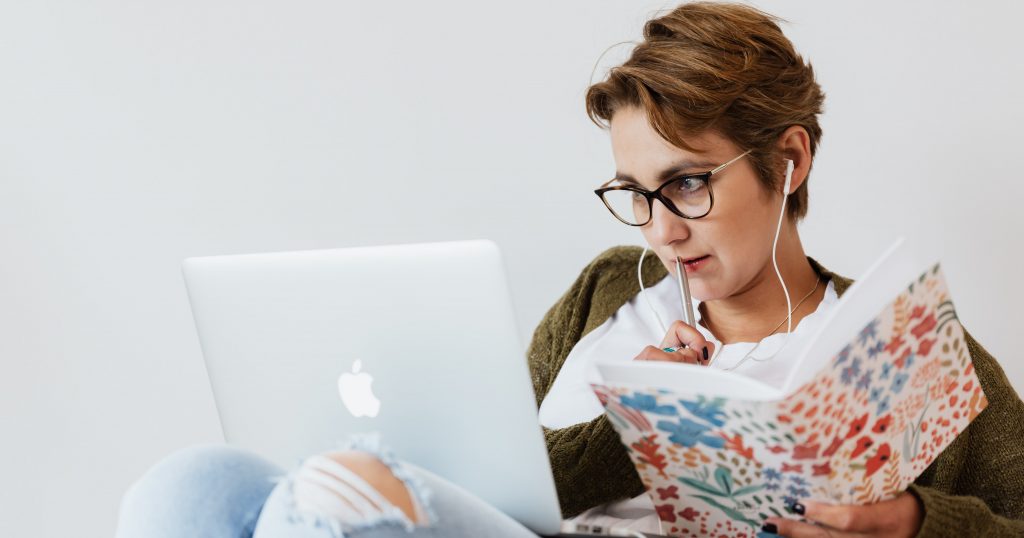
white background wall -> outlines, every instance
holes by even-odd
[[[525,345],[540,317],[592,257],[610,245],[641,242],[639,233],[614,222],[590,191],[614,170],[606,133],[589,124],[581,101],[595,60],[612,43],[638,38],[643,21],[670,3],[633,1],[485,2],[198,1],[3,1],[0,5],[0,471],[0,536],[110,536],[120,495],[129,482],[162,455],[182,446],[221,439],[179,268],[186,256],[488,237],[504,247]],[[790,20],[784,30],[813,62],[827,96],[823,143],[811,180],[811,211],[801,230],[809,253],[843,275],[856,276],[899,234],[941,253],[961,319],[1002,363],[1016,386],[1024,389],[1024,369],[1014,342],[1021,320],[1021,167],[1024,65],[1019,58],[1020,3],[764,1],[759,6]],[[625,46],[606,55],[603,65],[624,59]]]

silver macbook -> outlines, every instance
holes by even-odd
[[[468,490],[541,535],[558,534],[561,517],[523,347],[519,339],[502,260],[493,241],[466,241],[189,258],[182,263],[185,281],[226,441],[260,453],[288,469],[309,455],[334,448],[352,432],[375,432],[400,457],[427,469]]]

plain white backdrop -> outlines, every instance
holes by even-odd
[[[595,61],[612,43],[638,39],[643,21],[676,2],[601,1],[525,2],[344,2],[339,0],[77,1],[0,2],[0,421],[0,536],[111,536],[119,497],[133,479],[172,449],[222,439],[182,281],[179,262],[189,256],[476,238],[494,238],[505,251],[524,346],[540,318],[591,258],[610,245],[641,243],[640,233],[614,221],[590,191],[615,172],[607,136],[585,118],[583,96]],[[822,144],[810,180],[810,212],[801,229],[808,253],[839,273],[855,278],[900,234],[940,254],[962,322],[1000,360],[1016,387],[1024,389],[1024,365],[1018,360],[1019,306],[1024,298],[1020,165],[1024,64],[1020,60],[1019,24],[1024,6],[1013,2],[823,2],[763,1],[756,5],[788,19],[783,29],[811,62],[827,95]],[[620,45],[602,58],[604,68],[624,58],[629,48]]]

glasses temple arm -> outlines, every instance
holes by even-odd
[[[748,150],[727,162],[717,167],[710,171],[710,174],[715,174],[736,161],[750,153],[753,150]]]

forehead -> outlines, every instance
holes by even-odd
[[[703,172],[718,165],[735,151],[734,145],[726,138],[712,131],[686,138],[687,143],[702,151],[694,152],[677,147],[661,137],[649,123],[645,111],[634,106],[617,110],[610,122],[611,143],[616,167],[616,177],[652,186],[667,178],[662,177],[664,171],[671,169],[679,173],[688,172]]]

